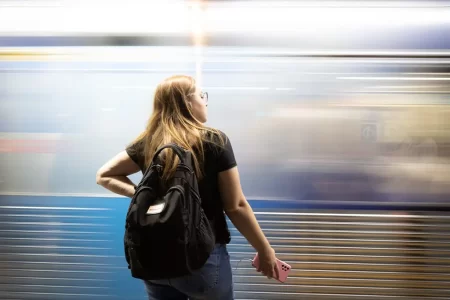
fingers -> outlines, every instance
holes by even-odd
[[[257,270],[257,271],[261,273],[269,279],[271,278],[270,275],[270,268],[264,267],[265,268],[261,268]]]
[[[260,272],[264,275],[269,279],[276,278],[278,278],[278,274],[279,274],[278,270],[278,266],[276,264],[273,266],[269,265],[269,266]]]
[[[270,279],[274,277],[273,266],[270,266],[270,270],[269,268],[267,277]]]
[[[279,277],[279,268],[278,264],[275,264],[273,271],[274,273],[274,278],[278,279]]]
[[[279,278],[279,276],[278,265],[276,264],[272,266],[271,265],[270,274],[269,273],[270,277],[270,278],[274,278],[275,279]]]
[[[261,273],[265,276],[270,279],[271,277],[271,275],[270,268],[266,268],[268,267],[264,268],[261,268],[257,270],[257,271]]]
[[[269,279],[276,278],[274,279],[278,279],[279,277],[279,271],[278,264],[276,263],[274,264],[264,264],[260,265],[257,269],[258,270],[256,271],[261,273]]]

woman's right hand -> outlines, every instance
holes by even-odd
[[[279,271],[276,258],[274,249],[270,247],[270,248],[266,249],[262,251],[258,251],[259,262],[259,266],[257,270],[258,272],[262,272],[268,278],[278,278],[279,276]]]

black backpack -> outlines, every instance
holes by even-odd
[[[197,179],[195,174],[192,153],[172,143],[158,149],[138,186],[132,199],[126,217],[124,244],[126,261],[133,277],[145,280],[150,280],[172,278],[190,274],[204,265],[215,245],[215,237],[211,226],[202,208]],[[159,162],[158,156],[165,148],[171,148],[180,160],[174,176],[167,183],[162,189],[161,178],[163,166]]]

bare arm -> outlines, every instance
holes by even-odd
[[[224,211],[238,230],[258,252],[261,262],[260,267],[262,272],[269,277],[278,277],[278,271],[275,259],[275,253],[261,229],[258,223],[251,207],[244,196],[241,186],[237,166],[226,171],[219,173],[219,187],[224,206]]]
[[[219,186],[222,199],[223,199],[225,212],[232,222],[240,232],[258,252],[263,251],[270,248],[270,245],[263,233],[255,217],[252,209],[248,203],[244,195],[241,187],[239,175],[237,167],[232,168],[232,169],[219,173]]]
[[[96,175],[96,182],[100,185],[113,192],[127,197],[133,197],[134,193],[134,189],[135,185],[127,176],[128,176],[139,171],[139,167],[129,156],[126,151],[122,151],[110,160],[103,165],[98,171]]]

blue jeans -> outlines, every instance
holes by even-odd
[[[234,300],[232,273],[229,254],[225,245],[217,244],[203,267],[190,275],[171,279],[156,280],[144,281],[149,300],[207,300]]]

